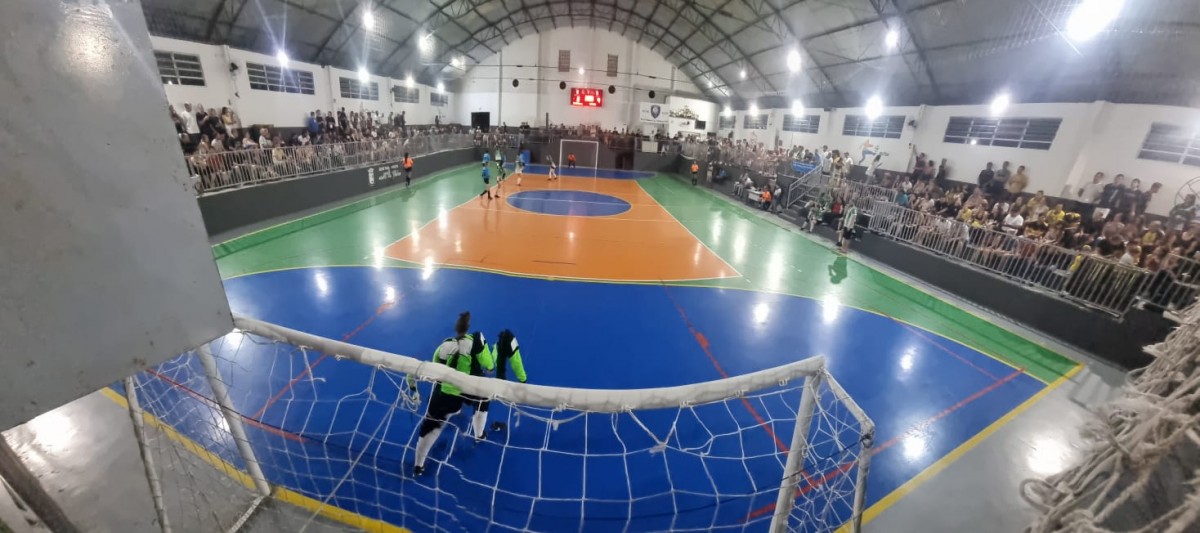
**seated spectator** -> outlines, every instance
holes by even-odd
[[[1126,266],[1138,266],[1138,260],[1141,255],[1141,248],[1135,243],[1130,242],[1126,245],[1124,254],[1119,258],[1119,263]]]
[[[1006,216],[1004,217],[1001,229],[1005,232],[1014,235],[1019,235],[1022,231],[1024,227],[1025,221],[1019,210],[1015,208],[1010,208]]]
[[[1062,223],[1066,213],[1063,204],[1059,203],[1055,205],[1055,207],[1045,212],[1042,218],[1047,224]]]
[[[1158,246],[1153,248],[1145,258],[1143,262],[1144,268],[1151,272],[1156,272],[1160,271],[1167,261],[1168,252],[1168,248],[1164,246]]]
[[[1044,191],[1038,190],[1034,197],[1030,198],[1025,209],[1025,215],[1027,219],[1034,220],[1040,220],[1043,214],[1049,209],[1046,202]]]
[[[770,210],[772,202],[773,194],[769,187],[766,187],[761,191],[759,200],[760,206],[763,210]]]
[[[268,128],[264,127],[260,129],[259,134],[258,143],[259,147],[265,149],[272,148],[274,145],[270,134]]]
[[[908,193],[902,189],[897,192],[895,201],[897,205],[901,206],[906,208],[910,206],[910,199]]]

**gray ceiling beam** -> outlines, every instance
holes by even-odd
[[[935,99],[941,99],[941,92],[931,66],[922,47],[919,39],[911,24],[907,13],[899,0],[890,0],[893,5],[909,39],[915,49],[920,62],[925,72]],[[871,3],[875,8],[880,17],[884,17],[884,7],[882,3],[887,0],[871,0]]]
[[[210,41],[215,31],[219,17],[226,4],[227,0],[221,0],[213,11],[206,28],[205,35],[205,40]]]
[[[321,42],[313,55],[313,61],[315,64],[335,35],[346,25],[346,21],[357,12],[362,5],[362,2],[357,2],[348,12],[344,13],[341,19]],[[338,55],[346,43],[353,35],[355,31],[351,31],[347,37],[337,48],[335,55]],[[339,9],[342,5],[338,3]]]
[[[799,38],[800,44],[803,45],[814,40],[873,24],[883,22],[881,18],[875,17],[831,28]],[[945,4],[960,0],[935,0],[924,5],[911,7],[904,11],[907,13],[914,13]],[[764,48],[748,54],[752,57],[778,50],[788,45],[781,44]],[[714,70],[720,69],[737,62],[734,60],[717,66],[709,70],[703,71],[700,74],[705,74]],[[783,8],[787,10],[791,6]]]

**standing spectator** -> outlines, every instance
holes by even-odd
[[[1099,201],[1103,187],[1102,183],[1105,177],[1104,172],[1098,172],[1094,174],[1092,182],[1083,185],[1077,191],[1077,197],[1079,201],[1089,204],[1096,205]]]
[[[194,108],[197,127],[201,128],[208,114],[202,104],[197,104]]]
[[[979,174],[977,181],[979,188],[985,188],[995,177],[995,173],[993,169],[994,165],[990,162],[988,162],[983,170]]]
[[[1113,205],[1114,209],[1119,213],[1133,214],[1137,204],[1141,197],[1142,193],[1140,189],[1141,184],[1140,179],[1135,178],[1130,182],[1130,186],[1123,188],[1117,196]]]
[[[344,136],[350,127],[350,122],[344,107],[342,107],[337,114],[337,124],[340,131]]]
[[[337,123],[333,111],[328,111],[325,118],[326,128],[326,134],[333,134],[337,128]]]
[[[1117,174],[1114,178],[1113,182],[1103,186],[1099,199],[1097,203],[1100,207],[1111,208],[1115,207],[1125,187],[1123,183],[1124,174]]]
[[[227,106],[222,108],[221,113],[221,118],[227,134],[231,130],[237,127],[237,118],[235,113]]]
[[[1195,194],[1187,194],[1184,198],[1183,202],[1174,206],[1170,211],[1168,217],[1168,229],[1175,230],[1179,230],[1190,224],[1200,210],[1200,206],[1197,206]]]
[[[1154,195],[1158,193],[1161,189],[1163,185],[1159,182],[1154,182],[1148,191],[1141,192],[1135,202],[1135,212],[1139,214],[1145,214],[1147,208]]]
[[[406,111],[401,111],[398,122],[399,122],[398,127],[407,134],[406,127]]]
[[[948,188],[948,174],[947,159],[943,158],[938,166],[935,178],[935,182],[939,188],[946,189]]]
[[[999,181],[1001,185],[1007,185],[1009,179],[1011,178],[1012,174],[1009,161],[1003,161],[1000,169],[995,172],[994,180]]]
[[[882,154],[876,154],[871,159],[866,169],[866,176],[868,183],[873,183],[876,179],[876,173],[881,164]]]
[[[197,116],[190,103],[185,103],[184,108],[185,112],[180,116],[186,133],[190,135],[194,135],[199,134],[199,125],[197,121]]]
[[[310,114],[306,121],[307,129],[309,134],[314,136],[320,133],[320,129],[317,116],[317,112],[310,112]]]
[[[1007,191],[1011,197],[1015,197],[1019,195],[1023,192],[1029,181],[1025,165],[1020,165],[1014,175],[1008,179],[1006,186]]]

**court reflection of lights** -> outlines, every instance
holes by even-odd
[[[37,442],[49,452],[68,452],[74,449],[87,449],[83,442],[74,442],[78,436],[78,430],[71,418],[58,410],[51,410],[29,421],[24,427],[36,435]]]
[[[397,301],[397,296],[396,289],[390,285],[385,288],[385,302],[389,304],[393,304]]]
[[[903,453],[907,461],[916,461],[922,459],[928,452],[927,448],[928,444],[926,435],[920,434],[918,435],[911,435],[905,438],[903,444]]]
[[[444,207],[439,209],[438,214],[438,226],[440,230],[445,230],[448,225],[448,213]]]
[[[713,243],[714,247],[720,243],[720,239],[723,227],[723,223],[720,218],[716,218],[713,222],[712,231],[711,229]]]
[[[899,362],[901,369],[907,372],[911,370],[914,365],[915,351],[914,347],[908,347],[900,359]]]
[[[744,231],[740,231],[735,238],[734,247],[734,262],[741,264],[744,260],[747,242]]]
[[[1067,465],[1071,455],[1070,449],[1062,440],[1048,437],[1039,437],[1032,442],[1031,449],[1027,458],[1027,462],[1029,469],[1038,475],[1052,475],[1060,473]]]
[[[374,268],[379,269],[383,268],[386,257],[386,248],[382,246],[374,246],[373,260],[373,264]]]
[[[314,282],[321,297],[328,296],[330,288],[328,279],[324,271],[316,271],[313,276]]]
[[[835,295],[829,295],[821,300],[822,320],[825,325],[829,325],[835,323],[839,318],[841,310],[840,300]]]
[[[770,314],[770,306],[764,302],[762,303],[758,303],[753,309],[753,317],[755,326],[761,326],[765,324]]]
[[[777,251],[773,251],[770,255],[767,264],[766,281],[766,288],[771,291],[776,291],[781,288],[784,274],[785,264],[781,252]]]
[[[434,272],[434,261],[432,256],[430,256],[425,259],[423,268],[422,269],[422,280],[429,280],[432,276]]]

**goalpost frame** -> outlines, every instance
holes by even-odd
[[[599,141],[594,140],[572,139],[560,139],[560,150],[558,162],[560,170],[567,168],[566,165],[566,160],[565,143],[573,143],[592,144],[594,157],[593,158],[594,164],[590,167],[594,170],[599,167]]]
[[[858,470],[855,482],[851,516],[843,526],[855,533],[860,531],[865,502],[866,483],[874,425],[870,419],[827,371],[824,356],[817,356],[772,368],[719,380],[680,386],[629,390],[579,389],[526,384],[466,374],[441,364],[345,343],[235,314],[234,323],[238,330],[277,342],[318,350],[339,359],[349,359],[364,365],[405,374],[422,381],[449,383],[475,396],[548,409],[566,409],[602,413],[623,413],[644,409],[680,408],[743,397],[756,391],[785,385],[796,379],[805,379],[801,400],[770,527],[773,532],[786,532],[798,489],[809,447],[808,440],[823,387],[859,424],[861,448],[855,460]],[[226,388],[220,378],[209,345],[204,345],[197,350],[218,404],[257,489],[258,496],[238,522],[239,527],[271,492],[245,433],[240,416],[233,410]],[[156,482],[152,459],[146,446],[144,430],[138,432],[142,415],[137,405],[134,379],[127,378],[126,391],[151,490],[156,496],[156,508],[164,531],[170,531],[161,501],[161,484]]]

